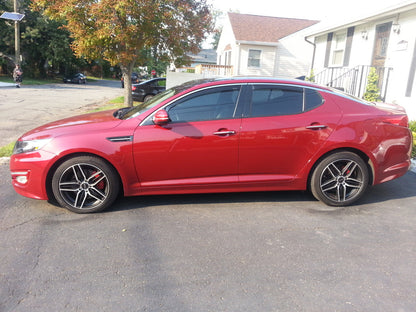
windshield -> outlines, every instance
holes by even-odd
[[[183,83],[182,85],[178,85],[165,91],[158,94],[149,100],[120,113],[122,114],[115,114],[116,117],[124,120],[135,117],[156,106],[164,101],[170,97],[180,93],[185,90],[191,88],[196,85],[214,81],[214,79],[210,78],[195,80]]]
[[[149,100],[145,102],[139,104],[128,111],[120,118],[124,120],[135,117],[141,114],[149,109],[154,107],[175,94],[176,94],[175,89],[170,89],[165,91],[158,94]]]

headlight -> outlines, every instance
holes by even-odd
[[[27,153],[30,152],[38,150],[45,146],[45,145],[51,141],[51,137],[47,139],[43,139],[26,141],[17,141],[14,147],[13,154]]]

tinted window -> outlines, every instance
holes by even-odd
[[[234,113],[240,89],[240,86],[232,86],[226,87],[214,88],[198,92],[187,97],[167,109],[172,122],[182,122],[199,121],[221,119],[229,119],[234,117]]]
[[[303,89],[301,88],[278,86],[253,86],[250,116],[253,117],[260,117],[271,116],[300,114],[303,110]]]
[[[310,89],[305,89],[305,106],[304,111],[309,111],[323,104],[323,99],[321,95],[320,95],[318,91]]]

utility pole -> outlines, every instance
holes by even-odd
[[[16,20],[15,23],[15,64],[20,64],[20,26],[19,21]],[[14,0],[14,12],[17,13],[19,12],[18,1],[19,0]]]
[[[19,22],[26,16],[23,14],[18,13],[19,8],[18,4],[18,0],[13,0],[14,2],[14,12],[4,12],[0,17],[1,18],[14,21],[15,23],[15,64],[20,64],[20,26]]]

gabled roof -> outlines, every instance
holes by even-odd
[[[319,21],[312,20],[289,18],[272,17],[234,13],[228,13],[229,18],[236,41],[257,42],[265,42],[276,43],[278,40],[317,23]]]

